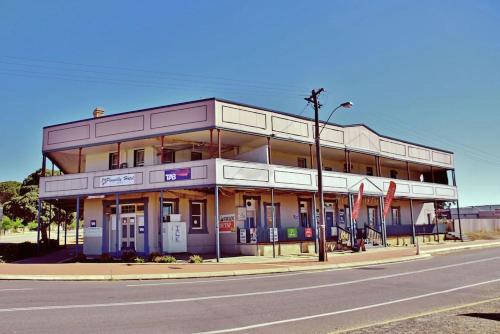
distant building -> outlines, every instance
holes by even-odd
[[[494,218],[500,219],[500,205],[482,205],[480,206],[475,206],[461,207],[459,211],[460,211],[460,218],[467,219],[496,219]],[[458,218],[458,213],[456,207],[450,210],[453,218]]]

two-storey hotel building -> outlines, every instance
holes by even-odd
[[[84,235],[83,250],[86,255],[119,254],[125,249],[133,249],[139,253],[172,252],[239,254],[269,254],[272,243],[276,253],[315,251],[318,203],[314,148],[314,122],[309,118],[215,98],[206,99],[109,115],[95,109],[93,118],[44,127],[43,132],[44,171],[47,158],[61,171],[62,175],[42,177],[40,181],[40,199],[76,212],[83,225]],[[385,245],[392,238],[426,233],[440,235],[450,228],[439,221],[435,210],[444,202],[455,202],[458,198],[454,170],[453,152],[408,142],[382,135],[362,124],[345,126],[327,123],[321,135],[326,238],[332,248],[337,244],[351,245],[355,238],[364,238],[373,245]],[[350,208],[362,182],[365,186],[362,206],[357,220],[352,219]],[[387,217],[382,216],[383,199],[392,180],[396,183],[396,192]]]

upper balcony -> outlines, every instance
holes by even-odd
[[[119,193],[155,191],[173,189],[206,188],[216,185],[230,187],[253,188],[269,188],[286,189],[297,191],[317,191],[317,173],[314,169],[223,159],[212,159],[127,168],[114,170],[87,172],[49,177],[42,177],[40,181],[40,198],[45,199],[82,196],[82,197]],[[336,172],[325,171],[323,178],[325,192],[338,193],[356,193],[362,181],[365,185],[365,193],[370,196],[384,196],[392,179],[382,177]],[[447,200],[451,201],[457,199],[457,188],[450,185],[403,180],[396,179],[396,197],[435,200]]]
[[[313,121],[307,118],[275,111],[213,98],[208,99],[106,116],[46,127],[43,132],[43,152],[57,162],[60,168],[70,173],[76,170],[64,166],[66,157],[71,159],[71,155],[54,157],[62,151],[74,151],[80,149],[90,149],[97,146],[112,145],[145,139],[155,140],[161,136],[173,136],[212,129],[218,129],[256,137],[267,138],[310,145],[314,143]],[[329,123],[322,133],[322,146],[329,149],[343,150],[382,157],[387,159],[405,161],[415,164],[421,164],[446,169],[454,169],[453,153],[447,151],[411,143],[381,135],[364,125],[341,126]]]

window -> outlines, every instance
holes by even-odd
[[[299,203],[299,217],[301,226],[304,227],[308,228],[312,226],[312,224],[310,220],[310,215],[311,209],[310,211],[311,202],[307,200],[300,200]]]
[[[206,201],[190,201],[190,220],[189,233],[208,233],[207,229],[206,218]]]
[[[144,166],[144,157],[145,153],[144,149],[137,149],[139,150],[134,150],[134,167],[140,167]]]
[[[397,179],[398,177],[398,172],[395,170],[390,170],[390,178]]]
[[[401,215],[400,208],[398,207],[391,207],[391,214],[392,224],[395,225],[401,225]]]
[[[163,148],[161,154],[161,162],[162,164],[169,163],[175,163],[175,151],[168,149]]]
[[[371,176],[375,175],[373,173],[373,167],[366,167],[366,175]]]
[[[111,152],[113,153],[109,153],[109,168],[110,170],[114,169],[118,169],[119,168],[118,161],[118,153],[116,152]]]
[[[191,154],[191,161],[203,160],[202,159],[202,152],[198,152],[192,151]]]
[[[135,205],[131,204],[133,205],[121,205],[121,212],[122,214],[131,213],[135,213],[135,209],[136,209]]]
[[[162,220],[163,222],[167,222],[171,221],[169,215],[178,213],[178,203],[177,199],[172,200],[166,199],[163,200]]]
[[[370,207],[369,205],[368,210],[368,225],[372,227],[378,225],[377,207]]]
[[[327,171],[333,171],[333,168],[331,167],[326,167],[325,165],[324,170]]]
[[[307,168],[307,162],[306,158],[298,158],[297,161],[298,167],[303,168]]]
[[[264,203],[265,214],[265,218],[266,224],[268,228],[272,228],[273,224],[272,223],[272,207],[271,203]],[[280,217],[280,206],[279,202],[274,204],[275,212],[275,227],[279,227],[281,226]]]

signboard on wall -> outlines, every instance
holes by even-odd
[[[306,228],[304,229],[305,233],[305,237],[308,238],[312,238],[313,234],[313,232],[312,228]]]
[[[297,228],[287,228],[287,237],[290,238],[297,238],[298,236],[298,232]]]
[[[219,222],[219,232],[222,233],[227,233],[236,232],[235,214],[225,214],[224,215],[220,215]]]
[[[240,229],[239,231],[240,243],[247,243],[246,233],[246,229]]]
[[[255,244],[257,243],[257,229],[255,228],[250,228],[250,243]]]
[[[238,207],[237,210],[237,219],[238,221],[242,221],[246,220],[247,216],[247,214],[246,207]]]
[[[164,176],[165,182],[170,182],[184,180],[191,180],[191,168],[180,168],[176,169],[172,169],[166,170],[164,172]]]
[[[100,227],[88,227],[84,228],[84,237],[102,237],[102,228]]]
[[[108,187],[117,186],[132,185],[136,184],[136,179],[135,174],[123,174],[119,175],[105,176],[99,178],[99,187]]]

